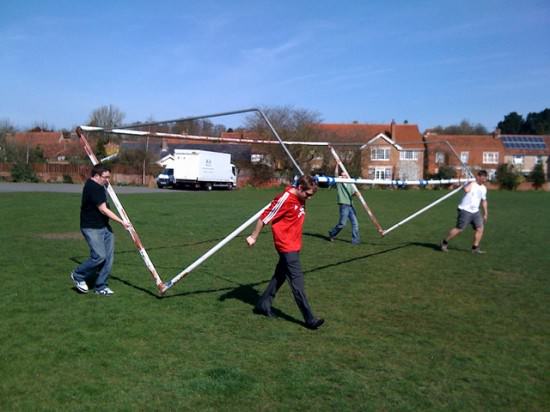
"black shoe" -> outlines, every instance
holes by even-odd
[[[318,329],[321,325],[323,325],[325,321],[321,318],[322,319],[317,319],[310,323],[307,323],[306,326],[309,329],[314,330]]]
[[[256,307],[254,307],[253,312],[254,314],[261,315],[271,318],[272,318],[275,316],[271,310],[266,310]]]

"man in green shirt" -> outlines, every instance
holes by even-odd
[[[330,241],[333,241],[339,232],[346,226],[348,219],[351,221],[352,227],[352,244],[359,244],[360,242],[359,226],[355,210],[352,203],[353,196],[357,196],[358,192],[355,186],[349,183],[336,183],[337,193],[337,202],[339,206],[339,213],[340,215],[338,223],[328,232]],[[345,173],[341,173],[340,177],[344,178],[348,177]]]

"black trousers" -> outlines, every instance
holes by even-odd
[[[299,252],[295,252],[285,253],[279,252],[279,260],[272,278],[266,289],[257,303],[257,307],[264,311],[271,310],[272,302],[277,292],[287,279],[291,289],[296,303],[301,312],[306,323],[311,324],[315,319],[307,299],[304,288],[304,276],[301,268],[301,264],[299,258]]]

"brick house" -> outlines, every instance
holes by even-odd
[[[401,179],[414,180],[423,178],[424,148],[422,136],[416,124],[398,124],[392,122],[388,124],[322,124],[318,126],[322,130],[325,140],[330,142],[363,143],[360,147],[361,153],[361,177],[373,179]]]
[[[494,178],[498,165],[504,162],[505,154],[505,149],[503,144],[496,134],[486,135],[448,135],[432,133],[426,133],[424,136],[424,141],[426,145],[426,174],[434,174],[438,173],[441,166],[451,166],[457,170],[459,176],[465,176],[462,165],[463,163],[473,170],[484,169],[488,172],[490,179]],[[447,142],[453,147],[451,149],[445,142]]]
[[[40,148],[45,158],[48,163],[68,163],[68,160],[73,157],[78,157],[82,155],[82,149],[78,140],[65,135],[61,132],[18,132],[7,136],[7,142],[13,144],[29,149]]]
[[[500,139],[504,147],[504,157],[503,162],[513,165],[516,169],[524,175],[528,175],[537,163],[541,163],[544,169],[545,175],[549,177],[549,171],[548,164],[550,160],[550,135],[514,135],[500,134],[496,137]]]

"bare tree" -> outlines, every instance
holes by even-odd
[[[4,162],[8,161],[8,148],[7,135],[16,131],[15,127],[11,123],[8,119],[1,119],[0,122],[0,161],[4,161]]]
[[[320,114],[304,109],[297,109],[287,106],[280,107],[263,107],[262,110],[266,115],[279,135],[284,140],[313,141],[318,140],[319,130],[317,126],[321,121]],[[325,149],[321,149],[311,146],[303,146],[297,145],[288,147],[289,150],[297,162],[303,169],[305,173],[311,172],[311,168],[312,160],[323,156]],[[280,146],[274,145],[265,148],[277,169],[290,174],[294,172],[292,164]],[[254,131],[263,139],[270,140],[276,140],[262,118],[256,114],[251,114],[245,120],[245,127],[247,130]]]
[[[126,115],[122,111],[115,106],[111,105],[107,106],[102,106],[96,109],[91,113],[88,121],[88,125],[92,126],[108,128],[114,128],[122,125],[123,120]]]
[[[55,128],[54,126],[50,126],[46,121],[34,121],[33,124],[32,128],[27,131],[32,132],[52,132],[56,129]]]

